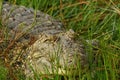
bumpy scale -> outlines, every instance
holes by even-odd
[[[25,66],[25,75],[29,77],[33,75],[33,72],[31,71],[35,70],[38,73],[46,74],[48,73],[52,74],[55,73],[62,74],[66,74],[66,70],[70,70],[69,69],[73,70],[77,69],[77,65],[80,64],[83,66],[84,66],[86,62],[86,58],[83,46],[81,43],[82,42],[76,41],[74,39],[74,31],[70,29],[69,31],[65,31],[62,26],[62,23],[54,19],[50,16],[47,14],[43,13],[40,11],[36,11],[37,14],[35,16],[35,10],[31,9],[32,8],[27,8],[23,6],[18,6],[5,3],[3,4],[2,19],[3,21],[6,25],[9,30],[9,37],[14,40],[15,38],[17,42],[21,44],[24,43],[24,44],[28,42],[34,37],[36,39],[28,48],[27,46],[26,52],[25,52],[27,56],[24,64]],[[19,34],[19,38],[18,36]],[[32,66],[32,70],[31,68]]]

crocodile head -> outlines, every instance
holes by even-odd
[[[28,59],[27,64],[28,62],[30,66],[32,66],[34,70],[38,72],[38,73],[42,73],[44,74],[48,73],[53,74],[53,73],[64,74],[69,70],[77,70],[81,64],[81,66],[84,66],[86,63],[86,57],[84,53],[84,49],[82,44],[80,43],[76,43],[74,39],[74,33],[75,35],[74,31],[70,30],[66,32],[62,32],[58,34],[54,35],[50,34],[46,34],[44,33],[39,35],[39,38],[29,49]],[[26,73],[28,74],[32,73],[31,72],[29,68],[29,66],[28,66],[26,70]]]

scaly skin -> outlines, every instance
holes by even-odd
[[[4,22],[9,30],[9,35],[10,39],[15,39],[18,43],[22,44],[23,42],[24,44],[30,41],[32,37],[36,38],[36,39],[32,45],[28,47],[27,46],[26,52],[24,52],[27,56],[24,63],[25,67],[25,73],[27,77],[29,77],[34,74],[32,72],[32,71],[29,66],[32,66],[34,70],[40,73],[46,74],[46,72],[44,69],[45,66],[51,74],[53,74],[52,69],[53,68],[56,73],[56,68],[60,69],[60,73],[57,74],[65,74],[65,70],[69,69],[73,69],[73,70],[77,69],[77,65],[80,64],[83,66],[86,64],[86,57],[83,46],[80,41],[78,41],[74,40],[74,36],[75,32],[72,30],[66,31],[62,28],[62,24],[58,21],[54,19],[50,16],[47,14],[40,12],[42,11],[37,11],[35,16],[34,12],[36,12],[33,9],[22,6],[11,5],[6,3],[4,3],[3,6],[2,16],[3,24]],[[14,53],[16,52],[17,54],[17,51],[13,51]],[[11,62],[11,64],[13,63],[15,62]],[[23,35],[20,35],[18,34],[22,34]],[[18,37],[18,38],[16,39],[16,37]],[[19,49],[18,52],[20,51]],[[14,61],[16,60],[15,58]]]
[[[7,25],[8,29],[12,30],[10,34],[13,34],[11,35],[13,39],[13,36],[17,33],[24,33],[26,36],[23,37],[28,39],[30,36],[34,36],[39,35],[37,34],[44,32],[42,33],[47,33],[54,34],[58,33],[62,31],[62,24],[58,21],[54,19],[50,16],[47,14],[43,13],[40,11],[36,11],[36,15],[35,16],[35,11],[31,8],[27,8],[23,6],[21,6],[11,5],[6,3],[4,4],[3,5],[2,17],[3,23],[5,23]]]
[[[71,30],[70,30],[66,32],[62,32],[58,34],[47,34],[43,33],[39,35],[39,39],[28,49],[28,53],[29,53],[27,61],[27,69],[25,71],[25,75],[26,73],[27,77],[29,77],[33,76],[32,70],[31,70],[30,66],[32,66],[35,71],[36,72],[41,74],[45,74],[50,73],[48,74],[53,74],[70,75],[68,74],[72,72],[69,72],[69,70],[74,71],[78,70],[78,65],[81,65],[82,68],[84,68],[86,64],[86,60],[85,60],[86,58],[83,45],[82,46],[81,42],[76,42],[74,39],[74,32]],[[58,73],[57,71],[58,69]]]

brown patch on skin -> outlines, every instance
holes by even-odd
[[[30,40],[28,44],[28,45],[32,45],[34,43],[36,43],[34,42],[38,39],[34,36],[30,36]]]

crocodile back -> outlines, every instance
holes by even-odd
[[[35,10],[31,8],[27,8],[23,6],[12,5],[10,4],[4,3],[3,6],[2,16],[2,20],[6,25],[9,30],[10,28],[10,34],[12,37],[12,39],[14,35],[18,33],[22,33],[25,34],[24,38],[29,38],[31,36],[35,36],[41,33],[55,34],[63,31],[62,24],[60,21],[53,19],[50,15],[40,12],[42,11]]]

